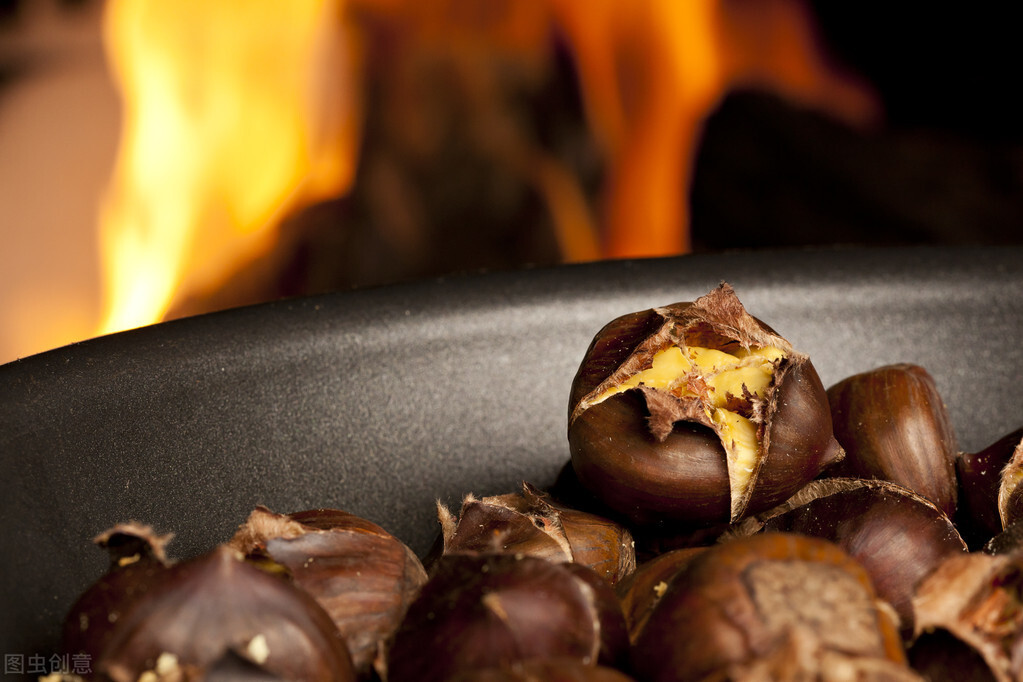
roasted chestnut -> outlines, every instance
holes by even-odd
[[[522,492],[479,498],[470,494],[465,497],[457,519],[443,504],[438,503],[438,516],[442,529],[442,550],[445,554],[471,552],[504,552],[516,554],[528,554],[555,561],[572,561],[591,568],[613,585],[634,570],[636,561],[633,538],[627,528],[614,521],[552,502],[550,497],[524,482]]]
[[[103,635],[92,634],[86,641],[97,648],[87,651],[97,678],[125,682],[140,680],[204,679],[209,670],[224,663],[225,657],[236,656],[248,661],[265,674],[291,680],[346,681],[357,679],[342,637],[325,611],[310,596],[295,586],[244,561],[237,551],[221,545],[205,555],[138,574],[117,572],[113,580],[103,578],[82,596],[68,619],[72,631],[77,621],[80,630],[107,629]],[[81,614],[97,614],[85,621]],[[127,579],[134,574],[138,582]],[[110,589],[121,591],[111,596]]]
[[[500,554],[452,554],[439,558],[430,579],[410,607],[388,652],[388,682],[441,682],[474,669],[497,668],[532,659],[570,657],[588,664],[621,665],[627,655],[628,641],[623,615],[612,587],[592,570],[575,563],[554,562],[528,555]]]
[[[861,564],[870,577],[878,596],[893,607],[898,616],[903,637],[907,641],[913,637],[913,620],[912,597],[919,582],[949,557],[965,553],[967,548],[952,522],[934,503],[919,495],[888,481],[834,478],[812,482],[783,505],[749,518],[729,532],[738,536],[767,531],[791,532],[822,538],[835,543]]]
[[[849,377],[830,387],[827,391],[834,433],[847,455],[828,475],[858,478],[872,478],[894,482],[931,500],[950,518],[955,514],[957,499],[955,460],[958,454],[957,440],[951,421],[933,378],[922,366],[904,363],[881,367]]]
[[[360,677],[369,679],[375,666],[382,666],[386,644],[403,617],[407,608],[428,578],[417,556],[404,544],[375,523],[341,510],[331,509],[307,510],[286,515],[274,513],[264,507],[257,507],[237,532],[229,545],[254,560],[268,559],[282,568],[294,583],[312,596],[330,616],[347,643],[352,660]]]
[[[692,303],[680,303],[626,315],[611,322],[596,334],[582,361],[570,390],[568,433],[573,468],[581,483],[611,508],[640,525],[667,518],[692,523],[732,522],[780,503],[844,455],[833,435],[825,390],[809,358],[759,320],[748,314],[730,286],[724,284]]]
[[[640,679],[656,682],[691,680],[823,680],[856,679],[921,680],[908,666],[896,626],[874,592],[869,578],[857,562],[830,541],[785,533],[767,533],[724,542],[697,555],[673,578],[636,639],[632,652],[633,673]]]

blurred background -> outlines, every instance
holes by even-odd
[[[895,15],[890,3],[811,0],[266,0],[158,3],[135,0],[0,0],[0,363],[119,329],[266,300],[465,272],[729,250],[823,246],[1023,243],[1023,112],[1015,92],[1021,58],[1013,22],[992,7],[908,3]]]

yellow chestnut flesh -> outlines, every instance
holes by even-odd
[[[763,400],[767,397],[777,362],[786,356],[786,351],[774,346],[751,349],[740,349],[734,354],[711,348],[678,346],[671,346],[654,354],[649,368],[638,372],[627,380],[609,389],[592,401],[596,405],[611,396],[641,386],[701,400],[706,417],[720,436],[726,455],[733,517],[742,511],[738,507],[751,483],[759,449],[757,426],[752,420],[752,398]]]

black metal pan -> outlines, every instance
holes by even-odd
[[[15,655],[51,655],[57,651],[60,623],[76,595],[103,572],[107,558],[89,539],[118,521],[134,519],[177,534],[169,554],[187,557],[228,538],[256,503],[284,512],[319,506],[340,507],[373,520],[424,553],[436,535],[435,499],[456,505],[463,494],[509,492],[524,479],[543,487],[568,459],[566,426],[569,383],[593,334],[617,314],[698,297],[726,279],[749,310],[810,355],[826,386],[858,371],[893,362],[916,362],[931,371],[947,403],[963,450],[977,450],[1023,424],[1023,248],[916,248],[879,250],[848,249],[743,253],[617,262],[483,274],[276,302],[174,321],[76,344],[0,366],[0,559],[3,563],[1,651]]]

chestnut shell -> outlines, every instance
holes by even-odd
[[[585,354],[570,390],[568,435],[573,469],[580,482],[611,509],[641,526],[665,519],[704,524],[734,521],[725,451],[716,432],[705,425],[679,420],[662,440],[652,432],[648,422],[650,413],[641,390],[630,389],[580,410],[579,404],[618,369],[640,346],[663,328],[667,321],[659,310],[651,309],[617,317],[597,333]],[[808,358],[794,351],[776,368],[774,386],[761,427],[761,463],[741,516],[763,511],[784,501],[845,454],[832,433],[830,409],[822,381]],[[711,344],[738,343],[722,336],[715,326],[693,323],[691,333]],[[749,337],[771,338],[787,345],[769,326],[751,316],[746,319],[753,329],[743,332]],[[668,308],[683,315],[697,303],[679,303]]]
[[[440,682],[471,670],[499,667],[537,658],[570,657],[589,664],[620,665],[627,655],[628,640],[624,617],[613,588],[592,570],[577,564],[552,562],[535,556],[503,554],[452,554],[439,558],[431,577],[409,609],[388,652],[387,674],[390,682]]]
[[[819,667],[827,668],[833,656],[844,659],[845,668],[854,662],[868,669],[879,669],[891,677],[852,677],[847,679],[912,679],[905,656],[894,622],[876,598],[869,578],[857,562],[832,542],[789,533],[768,533],[731,540],[694,556],[670,581],[631,649],[633,672],[639,679],[659,682],[718,679],[774,679],[770,677],[731,675],[738,670],[754,671],[761,662],[787,659],[788,679],[822,679],[811,674]],[[774,579],[766,581],[756,575],[766,569]],[[781,581],[781,585],[773,584],[779,576],[792,576]]]
[[[847,455],[835,468],[834,475],[891,481],[931,500],[951,518],[955,513],[958,493],[955,463],[958,452],[957,437],[933,377],[922,367],[907,362],[880,367],[848,377],[828,388],[827,395],[831,408],[834,433]]]
[[[167,568],[121,613],[102,652],[93,662],[96,672],[115,680],[134,680],[154,667],[162,655],[172,654],[181,666],[201,671],[218,662],[229,651],[241,652],[257,637],[264,638],[269,657],[263,663],[266,671],[290,680],[354,681],[356,677],[345,643],[327,613],[310,596],[287,581],[246,563],[236,551],[220,545],[209,553]]]
[[[284,569],[290,581],[314,598],[332,619],[346,643],[356,671],[361,678],[369,679],[387,641],[400,622],[409,604],[427,579],[427,574],[419,559],[404,543],[373,522],[340,509],[320,508],[277,515],[264,506],[257,506],[229,544],[256,561],[267,558]]]
[[[949,557],[966,553],[967,546],[950,519],[930,500],[889,481],[837,478],[813,481],[783,505],[748,519],[729,531],[738,536],[754,532],[787,532],[822,538],[835,543],[861,564],[869,576],[879,597],[887,601],[899,617],[904,640],[912,639],[914,616],[911,601],[917,584]]]

